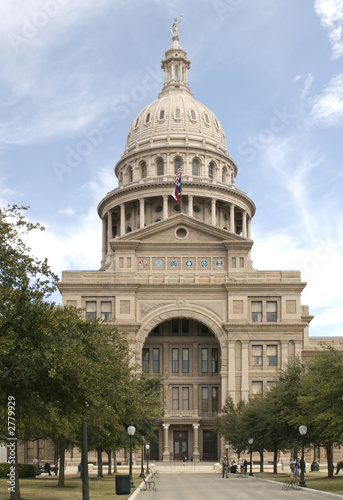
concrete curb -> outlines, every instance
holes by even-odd
[[[321,496],[325,495],[326,497],[340,499],[342,500],[343,499],[343,495],[329,492],[324,492],[326,491],[312,489],[307,487],[308,488],[304,488],[304,490],[309,491],[320,496]],[[263,482],[267,482],[275,484],[280,484],[280,485],[284,484],[280,481],[276,481],[260,478],[256,477],[257,480]]]

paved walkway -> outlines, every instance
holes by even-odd
[[[297,499],[306,500],[318,500],[343,499],[343,496],[320,492],[304,488],[300,490],[282,490],[282,483],[261,480],[254,477],[243,477],[230,475],[227,479],[221,477],[221,474],[209,473],[188,473],[184,474],[176,473],[164,473],[162,468],[159,478],[155,479],[156,483],[157,491],[150,490],[137,492],[134,493],[135,500],[227,500],[231,499],[236,500],[293,500]]]

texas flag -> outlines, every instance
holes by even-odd
[[[181,202],[180,198],[181,190],[181,183],[182,167],[181,162],[180,162],[175,179],[175,186],[172,195],[175,200],[179,203]]]

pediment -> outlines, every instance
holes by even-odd
[[[168,244],[172,245],[181,244],[194,245],[223,243],[230,244],[236,243],[237,246],[252,247],[252,241],[237,235],[198,220],[185,214],[179,214],[162,221],[158,222],[142,229],[129,233],[113,241],[113,246],[121,246],[127,244]]]

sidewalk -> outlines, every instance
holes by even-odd
[[[159,478],[155,479],[157,491],[143,491],[137,490],[131,495],[130,500],[225,500],[229,498],[236,500],[293,500],[299,496],[302,500],[339,499],[343,500],[343,496],[313,490],[307,488],[303,488],[299,491],[293,490],[283,490],[281,483],[259,479],[252,477],[243,477],[231,475],[227,479],[223,478],[220,474],[205,472],[201,474],[191,472],[182,474],[178,473],[167,472],[167,468],[159,467],[160,473]]]

